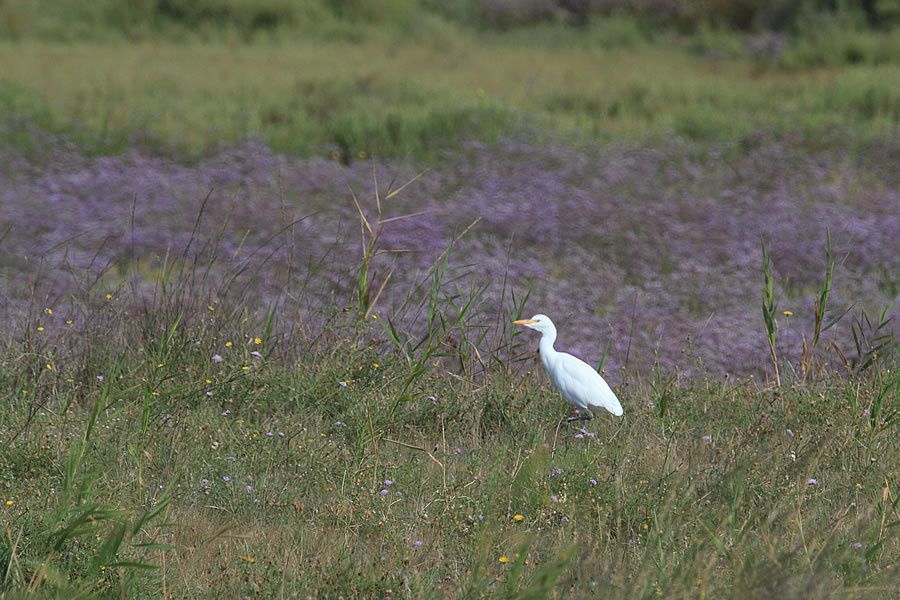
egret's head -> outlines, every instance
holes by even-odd
[[[514,324],[525,326],[543,333],[556,333],[555,327],[551,320],[546,315],[538,314],[529,319],[515,320]]]

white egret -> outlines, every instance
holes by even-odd
[[[541,332],[540,349],[541,362],[564,399],[578,409],[586,411],[587,417],[570,417],[569,421],[577,419],[589,419],[593,417],[591,409],[602,408],[616,416],[620,416],[624,413],[620,402],[607,383],[594,368],[571,354],[556,351],[553,346],[558,334],[552,321],[546,315],[538,314],[529,319],[516,320],[513,324],[522,325]]]

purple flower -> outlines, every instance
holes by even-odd
[[[563,469],[558,467],[554,467],[550,472],[550,476],[552,477],[556,477],[562,474],[563,473]]]
[[[227,475],[224,475],[222,478],[223,482],[227,483],[231,481],[231,477]]]
[[[274,437],[274,433],[271,431],[267,431],[265,434],[266,437],[270,438]]]
[[[204,478],[200,480],[200,485],[203,489],[204,488],[208,487],[210,483],[209,480]]]
[[[478,517],[479,522],[483,522],[485,518],[483,514],[479,514]]]
[[[171,420],[173,418],[171,414],[164,414],[162,418],[162,423],[164,423],[164,424]]]
[[[430,395],[426,398],[429,400],[434,403],[435,402],[437,401],[436,397],[434,395]]]
[[[455,447],[454,450],[453,450],[456,455],[461,455],[462,453],[462,451],[460,447]]]
[[[215,363],[220,363],[224,360],[221,355],[217,354],[214,354],[211,360]]]
[[[564,526],[568,524],[570,521],[568,517],[564,516],[562,516],[560,520],[560,524]]]
[[[559,497],[556,495],[551,495],[550,498],[551,502],[554,503],[558,503],[559,501]]]
[[[104,382],[104,378],[105,379],[103,375],[97,375],[96,378],[98,382]]]
[[[413,543],[413,547],[416,548],[420,548],[422,545],[423,547],[423,542],[418,540]]]
[[[590,432],[587,430],[583,428],[579,428],[579,433],[586,437],[595,437],[596,434],[594,432]]]
[[[389,493],[390,492],[386,489],[383,489],[379,491],[379,495],[383,497],[386,497]]]
[[[585,436],[581,433],[576,433],[574,436],[575,439],[583,439]]]
[[[605,291],[622,287],[631,272],[641,295],[642,342],[632,347],[633,366],[693,369],[696,362],[714,373],[763,374],[767,357],[755,324],[759,237],[770,240],[775,265],[787,281],[804,281],[819,274],[825,222],[842,225],[832,241],[859,280],[847,294],[873,294],[874,303],[894,300],[879,289],[880,269],[897,270],[896,240],[900,231],[893,161],[889,151],[871,153],[872,168],[843,163],[842,152],[810,153],[783,141],[763,142],[745,151],[727,142],[710,147],[674,136],[639,145],[538,143],[519,134],[490,143],[466,142],[430,176],[423,178],[397,198],[396,211],[423,210],[421,217],[387,222],[379,234],[385,246],[412,250],[397,256],[392,286],[397,293],[384,295],[383,308],[388,315],[414,282],[414,274],[430,266],[460,225],[454,215],[479,214],[483,234],[461,238],[457,251],[460,262],[480,265],[474,276],[486,279],[485,304],[497,306],[506,270],[514,281],[539,280],[533,302],[544,305],[553,297],[583,295],[572,316],[585,323],[565,341],[578,355],[595,345],[591,336],[607,324],[614,340],[628,338],[627,320],[604,320],[586,308],[610,301]],[[55,160],[28,161],[16,149],[3,153],[16,180],[0,175],[5,220],[12,224],[6,243],[27,256],[66,240],[64,253],[79,267],[107,262],[134,250],[141,256],[161,255],[190,238],[194,219],[187,218],[198,195],[214,188],[213,202],[224,201],[232,186],[241,186],[234,217],[221,222],[227,245],[247,231],[246,246],[257,248],[277,233],[279,201],[272,179],[288,194],[335,207],[318,217],[314,227],[297,228],[298,244],[344,248],[352,238],[344,223],[354,215],[343,201],[347,184],[362,188],[372,177],[363,161],[349,165],[278,154],[261,142],[240,143],[190,164],[153,156],[139,148],[117,155],[93,157],[43,134],[37,147]],[[354,253],[335,252],[329,269],[297,273],[309,279],[309,314],[323,321],[321,309],[344,291]],[[273,260],[254,261],[251,294],[263,306],[281,291],[274,283],[287,257],[276,242]],[[73,287],[64,274],[69,261],[50,258],[38,284],[64,298]],[[29,266],[24,267],[21,284],[12,281],[3,291],[10,298],[1,327],[16,319],[16,304],[26,305]],[[728,177],[720,177],[721,159],[707,161],[708,149],[715,157],[737,149],[742,157]],[[131,236],[114,235],[128,218],[132,194],[144,200],[134,217]],[[653,344],[657,341],[692,336],[697,361],[684,355],[682,344]],[[214,318],[223,318],[222,299],[211,293],[201,298]],[[407,168],[402,161],[383,161],[376,165],[384,179]],[[623,314],[631,308],[630,294],[612,294],[613,310]],[[785,347],[797,348],[802,332],[783,330]],[[627,249],[598,264],[596,254],[603,247]],[[130,301],[127,289],[114,295],[117,305]],[[97,225],[84,235],[73,237],[87,221]],[[847,345],[846,330],[835,336],[838,345]],[[647,236],[646,231],[675,232],[668,236]],[[615,347],[609,357],[624,354],[624,347]],[[715,320],[696,317],[716,310]],[[442,209],[449,204],[458,209],[448,216]],[[422,323],[404,322],[400,326],[418,328]],[[621,364],[610,364],[610,373],[617,373]],[[214,269],[231,266],[227,258]],[[494,242],[511,239],[512,246]],[[55,319],[65,318],[63,306]]]
[[[214,395],[212,391],[207,391],[206,394],[206,396],[211,397]]]
[[[595,486],[599,484],[598,483],[596,479],[590,479],[590,484],[591,486]]]
[[[221,416],[227,417],[231,415],[231,411],[227,409],[221,413]]]
[[[794,436],[794,432],[790,429],[785,429],[785,432],[788,436],[793,438]]]
[[[809,485],[815,486],[819,484],[818,480],[815,478],[810,478],[805,482]]]
[[[251,351],[250,354],[255,357],[258,358],[262,358],[262,354],[258,351]]]
[[[707,434],[702,436],[702,440],[705,442],[711,442],[712,440],[712,436]]]
[[[285,437],[285,433],[282,431],[280,431],[277,433],[278,437],[283,438]]]
[[[337,427],[341,428],[346,426],[346,423],[342,421],[339,420],[334,423],[334,426]]]
[[[348,385],[346,381],[340,381],[338,382],[340,386],[346,388]]]
[[[394,483],[393,480],[389,479],[385,479],[383,483],[384,483],[385,486],[389,486],[393,484]]]
[[[252,492],[253,490],[253,489],[252,485],[248,484],[247,483],[244,487],[245,491],[248,493]]]

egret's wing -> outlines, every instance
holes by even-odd
[[[560,371],[559,384],[564,396],[578,404],[586,405],[590,407],[603,408],[616,416],[620,416],[624,413],[620,402],[609,386],[596,370],[576,357],[566,353],[560,353],[557,360],[557,364]]]

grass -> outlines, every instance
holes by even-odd
[[[139,140],[161,151],[193,154],[257,134],[277,150],[304,155],[338,155],[345,161],[370,154],[433,162],[442,149],[456,146],[462,138],[494,139],[526,122],[555,131],[597,139],[646,138],[674,133],[698,140],[733,139],[768,131],[772,135],[804,135],[815,145],[842,139],[876,139],[893,133],[900,118],[900,64],[896,62],[786,69],[767,67],[739,58],[707,58],[673,41],[603,47],[589,42],[602,34],[583,31],[584,44],[526,43],[519,32],[489,35],[451,29],[447,25],[413,36],[361,29],[353,36],[281,38],[249,44],[195,41],[138,43],[76,41],[64,44],[33,40],[0,43],[0,100],[8,114],[27,117],[46,129],[67,132],[93,151],[119,150]]]
[[[435,267],[432,288],[421,301],[428,332],[419,349],[367,304],[372,300],[364,261],[354,299],[289,330],[276,309],[252,310],[243,294],[223,294],[232,283],[173,260],[150,290],[131,282],[105,294],[102,278],[59,300],[34,299],[28,316],[3,333],[0,383],[7,409],[0,413],[0,524],[0,598],[35,597],[463,597],[828,597],[881,598],[889,594],[897,575],[898,525],[895,358],[888,350],[851,378],[836,377],[823,368],[773,389],[748,380],[726,383],[699,376],[686,381],[662,370],[630,373],[618,389],[627,415],[621,421],[601,414],[584,430],[558,424],[568,410],[540,373],[531,338],[511,333],[505,323],[520,315],[526,298],[505,303],[493,324],[478,313],[463,317],[459,295],[441,292],[441,261]],[[370,260],[377,240],[362,255]]]
[[[288,338],[277,347],[256,328],[222,338],[173,325],[166,337],[116,349],[115,358],[90,364],[55,364],[52,371],[35,359],[6,360],[0,372],[7,395],[2,428],[6,435],[0,482],[4,491],[3,598],[28,589],[133,597],[266,596],[518,597],[531,594],[573,597],[731,596],[884,597],[896,575],[897,453],[892,416],[871,423],[863,412],[881,392],[876,378],[810,384],[775,395],[749,383],[727,386],[703,380],[674,388],[639,378],[621,391],[628,417],[620,423],[601,415],[586,438],[558,424],[565,406],[538,376],[495,373],[477,382],[431,370],[408,392],[400,390],[410,366],[352,341],[333,341],[310,353]],[[129,525],[155,506],[161,510],[114,553],[97,563],[119,523]],[[107,515],[68,529],[89,508]],[[221,364],[209,361],[213,351],[225,357]],[[131,564],[156,565],[146,573]]]
[[[898,578],[897,371],[891,308],[853,311],[848,328],[828,330],[849,292],[864,307],[891,298],[891,161],[872,156],[872,174],[840,156],[803,150],[891,140],[900,117],[900,71],[895,32],[809,37],[777,61],[750,60],[734,35],[703,31],[688,40],[636,30],[635,22],[618,18],[578,31],[553,25],[489,33],[407,16],[411,2],[384,0],[378,5],[407,25],[377,29],[330,20],[324,33],[304,28],[257,35],[258,18],[319,19],[316,1],[197,3],[200,33],[146,31],[135,15],[156,5],[78,4],[11,3],[0,7],[4,27],[22,39],[0,41],[0,149],[6,154],[11,226],[3,230],[0,359],[0,598],[380,597],[415,598],[890,597]],[[584,430],[560,424],[568,409],[541,373],[533,338],[509,327],[531,304],[526,277],[540,303],[560,290],[572,318],[610,326],[600,364],[615,364],[625,418],[598,415]],[[383,211],[381,202],[344,211],[330,179],[357,186],[368,165],[289,160],[268,150],[352,162],[373,156],[400,159],[372,165],[372,178],[457,153],[413,199]],[[751,376],[725,381],[698,365],[688,377],[692,343],[704,342],[740,361],[755,338],[771,356],[777,387]],[[429,274],[387,252],[421,240],[458,239],[478,217],[488,222],[460,264],[439,253]],[[628,296],[630,327],[585,312],[577,303],[615,305],[617,293],[645,277],[653,285]],[[145,150],[190,158],[254,135],[268,144],[188,166],[147,158]],[[750,309],[724,305],[725,296],[753,297],[762,286],[765,337],[744,329]],[[821,277],[809,254],[814,221],[833,218]],[[743,231],[760,231],[773,257],[761,279]],[[687,301],[715,335],[662,326],[685,318],[674,308]],[[647,348],[663,343],[683,346],[679,361],[659,351],[676,368],[646,367]],[[536,133],[472,151],[472,166],[460,159],[462,141],[492,141],[522,128]],[[361,215],[362,257],[352,266],[344,224]],[[631,141],[582,153],[556,141]],[[585,284],[611,289],[608,299],[567,297]],[[81,147],[56,146],[34,130],[67,134]],[[792,137],[791,145],[734,143],[743,138]],[[223,6],[233,13],[236,30],[212,25]],[[120,18],[129,35],[94,35]],[[298,233],[293,220],[311,209],[316,221]],[[126,158],[92,161],[81,154],[131,152]],[[524,259],[510,275],[514,238]],[[225,214],[206,223],[207,200]],[[660,151],[643,138],[670,140]],[[425,210],[424,224],[402,216]]]

